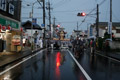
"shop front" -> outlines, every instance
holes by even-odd
[[[13,19],[9,18],[5,16],[0,15],[0,52],[7,52],[16,51],[20,51],[21,49],[21,40],[18,39],[22,39],[21,38],[21,33],[20,29],[19,25],[20,27],[20,22]],[[17,40],[15,41],[19,41],[19,44],[16,44],[14,43],[15,39],[16,38]],[[19,38],[14,37],[17,35],[20,36],[20,38]]]

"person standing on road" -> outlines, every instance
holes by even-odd
[[[37,43],[37,39],[38,33],[36,30],[34,34],[33,33],[34,39],[34,43],[36,44]]]
[[[80,48],[81,40],[80,42],[79,37],[77,37],[75,41],[75,57],[79,58]]]
[[[38,42],[40,46],[40,48],[43,48],[43,42],[42,37],[40,37]]]
[[[23,48],[25,48],[26,42],[26,38],[24,36],[23,41]]]
[[[93,38],[90,43],[91,50],[91,54],[94,55],[95,48],[95,44],[96,44]]]

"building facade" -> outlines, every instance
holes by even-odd
[[[0,44],[1,48],[0,52],[5,51],[9,52],[11,51],[15,51],[19,50],[17,51],[21,50],[21,45],[20,43],[18,44],[14,44],[12,41],[14,37],[15,39],[15,35],[18,35],[19,36],[19,40],[20,39],[21,35],[20,26],[21,22],[20,24],[21,17],[20,19],[21,15],[21,1],[19,0],[0,0]],[[22,42],[21,41],[21,40],[18,41]]]
[[[107,32],[108,32],[108,22],[99,22],[99,27],[98,25],[99,31],[99,37],[104,37],[104,33]],[[115,38],[120,38],[120,23],[118,22],[113,22],[112,25],[112,32],[115,36]],[[91,25],[88,29],[88,34],[89,36],[88,37],[92,36],[96,36],[96,32],[97,34],[96,29],[96,24]]]

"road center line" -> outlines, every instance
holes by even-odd
[[[9,68],[8,68],[5,70],[1,72],[0,71],[0,75],[2,75],[12,69],[23,63],[28,60],[42,52],[44,50],[42,50],[40,51],[35,54],[23,59],[22,61],[14,65]]]
[[[70,51],[68,50],[67,50],[70,54],[71,56],[78,66],[86,78],[88,80],[92,80],[90,77],[82,67],[74,57]]]

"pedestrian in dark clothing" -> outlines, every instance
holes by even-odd
[[[59,46],[57,40],[54,45],[55,49],[59,49]]]
[[[94,56],[95,46],[96,44],[93,38],[90,43],[91,50],[91,54],[93,54]]]
[[[110,49],[109,42],[107,39],[105,42],[105,47],[106,55],[107,53]]]
[[[72,50],[74,53],[75,47],[75,41],[77,40],[73,40],[71,41],[72,45]]]
[[[51,46],[51,42],[49,38],[47,41],[47,47],[49,48]]]
[[[79,58],[81,51],[82,53],[83,42],[77,37],[75,41],[75,57]]]

